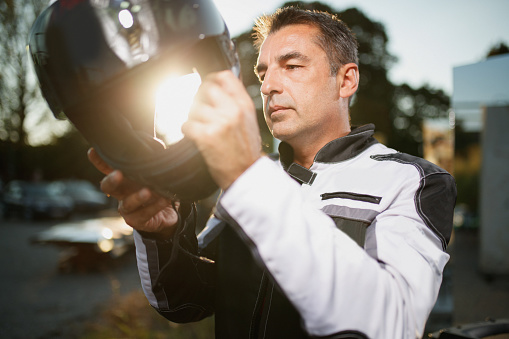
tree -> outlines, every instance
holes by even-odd
[[[406,84],[403,84],[395,87],[390,117],[393,125],[393,133],[390,139],[391,146],[400,151],[416,155],[422,156],[422,124],[425,119],[441,118],[448,117],[450,108],[450,99],[443,91],[434,89],[426,85],[419,88],[415,89]]]
[[[31,145],[55,142],[56,138],[69,131],[69,124],[65,122],[59,122],[53,117],[41,94],[27,50],[28,36],[33,23],[38,15],[47,5],[49,1],[33,0],[7,0],[0,3],[0,64],[2,71],[0,75],[0,151],[3,160],[0,164],[0,175],[6,180],[28,176],[34,169],[33,158],[29,156]]]
[[[489,51],[487,55],[488,58],[493,56],[505,54],[509,53],[509,47],[503,42],[501,42],[497,44],[499,45],[494,45]]]
[[[27,118],[32,118],[34,126],[42,122],[50,116],[49,110],[42,99],[38,85],[30,66],[26,47],[29,33],[33,22],[42,9],[47,5],[47,1],[33,0],[7,0],[0,3],[0,54],[0,66],[2,70],[0,74],[0,140],[3,159],[0,170],[7,179],[11,178],[21,171],[23,154],[28,144],[28,137],[26,125]]]
[[[457,205],[464,205],[468,207],[468,211],[478,216],[479,208],[480,186],[480,174],[482,161],[481,138],[481,133],[478,131],[466,131],[463,127],[461,121],[456,121],[455,132],[455,176],[458,192]],[[491,57],[509,53],[509,48],[507,44],[503,42],[499,42],[491,47],[485,55],[486,59]]]
[[[0,140],[23,145],[28,143],[26,130],[24,126],[28,113],[32,109],[36,108],[39,102],[39,108],[46,109],[42,104],[37,83],[32,72],[30,72],[30,66],[26,49],[27,41],[31,26],[37,15],[47,3],[37,0],[8,0],[0,4],[0,30],[4,33],[0,35],[0,65],[2,69],[0,76]]]
[[[263,111],[263,107],[260,89],[260,83],[254,72],[254,66],[257,60],[257,52],[253,44],[254,40],[252,35],[254,31],[248,31],[235,38],[234,37],[241,66],[241,77],[244,84],[253,101],[254,101],[257,112],[258,122],[262,139],[262,147],[264,152],[269,153],[273,152],[273,138],[265,122]]]
[[[69,175],[88,175],[85,173],[77,174],[71,171],[83,172],[83,165],[79,168],[73,167],[74,163],[86,164],[86,145],[75,130],[71,129],[70,135],[54,137],[51,147],[37,148],[47,156],[35,156],[29,145],[26,130],[27,121],[34,116],[38,117],[38,126],[45,121],[55,121],[40,96],[35,78],[25,71],[30,67],[25,48],[29,30],[36,15],[43,7],[40,0],[8,0],[0,3],[0,29],[7,33],[0,36],[0,64],[3,70],[0,76],[0,156],[8,161],[0,162],[0,174],[5,178],[6,174],[26,177],[36,168],[43,169],[47,176],[65,175],[62,166],[69,168]],[[396,62],[396,58],[387,51],[388,38],[383,24],[372,20],[359,10],[354,8],[339,11],[319,2],[306,3],[300,1],[286,2],[283,6],[296,6],[306,9],[326,11],[335,14],[347,24],[357,36],[359,48],[360,87],[352,102],[351,109],[352,124],[357,125],[373,122],[376,126],[377,136],[384,143],[399,150],[418,155],[422,155],[419,151],[421,121],[424,117],[439,116],[447,116],[449,98],[441,91],[425,87],[414,89],[407,85],[396,86],[389,81],[387,74],[389,69]],[[265,124],[260,93],[260,84],[253,71],[257,56],[253,43],[252,31],[248,31],[235,38],[241,64],[242,79],[256,106],[264,150],[268,153],[273,152],[273,139]],[[64,165],[60,162],[62,152],[66,153],[66,158],[73,163]],[[19,175],[20,169],[24,169],[26,173]],[[61,167],[51,167],[58,163]]]
[[[387,73],[391,66],[398,60],[388,52],[387,47],[389,40],[383,24],[371,20],[366,15],[356,8],[351,8],[337,14],[340,18],[349,26],[356,36],[359,44],[358,50],[359,56],[359,67],[360,77],[359,88],[354,98],[350,111],[353,125],[360,125],[368,123],[375,123],[377,135],[384,143],[393,144],[393,125],[391,121],[391,109],[393,105],[392,99],[394,94],[395,86],[389,81]]]
[[[356,35],[359,43],[360,88],[355,96],[351,109],[352,124],[359,125],[372,122],[376,125],[378,135],[386,142],[394,130],[390,118],[394,86],[388,79],[387,70],[397,59],[388,53],[387,48],[388,39],[383,24],[371,20],[360,11],[354,8],[348,9],[342,12],[337,12],[329,6],[318,2],[307,3],[300,1],[291,1],[282,6],[293,6],[309,10],[319,10],[335,14],[347,24]],[[259,89],[260,84],[253,72],[253,67],[256,62],[256,52],[252,45],[252,30],[236,38],[241,63],[243,80],[245,85],[256,104],[262,133],[262,139],[266,150],[271,150],[272,138],[264,123],[261,100]]]
[[[327,5],[317,2],[287,1],[283,6],[294,6],[304,9],[325,11],[336,15],[348,25],[356,36],[358,41],[360,80],[359,88],[352,101],[350,112],[352,125],[360,125],[368,123],[374,123],[376,127],[376,137],[389,146],[408,153],[423,156],[419,145],[422,141],[421,125],[424,118],[439,117],[447,117],[449,108],[449,98],[443,91],[434,89],[427,86],[415,89],[405,84],[397,86],[388,79],[388,70],[398,59],[389,53],[387,47],[389,40],[382,23],[371,20],[361,11],[355,8],[337,11]],[[271,150],[272,138],[264,123],[259,88],[260,84],[253,72],[253,67],[256,62],[256,52],[252,45],[252,30],[236,38],[241,63],[243,80],[257,107],[263,142],[266,150]]]

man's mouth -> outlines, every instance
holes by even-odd
[[[293,108],[291,106],[287,106],[283,103],[279,102],[274,102],[274,98],[272,97],[268,97],[265,105],[267,116],[271,119],[273,115],[277,115],[280,111],[282,114],[282,112],[288,110]]]
[[[272,115],[274,113],[278,113],[276,112],[281,111],[289,109],[289,107],[276,105],[277,106],[269,106],[269,115]]]

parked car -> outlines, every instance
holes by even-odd
[[[132,248],[134,248],[133,229],[126,224],[121,216],[110,217],[94,218],[83,220],[71,221],[58,224],[36,234],[30,239],[31,243],[35,244],[56,246],[62,249],[62,254],[59,265],[59,270],[66,272],[77,270],[84,271],[99,268],[109,260],[118,258]]]
[[[82,212],[91,212],[103,210],[110,206],[110,199],[94,185],[88,181],[84,180],[60,180],[53,183],[67,196],[71,197],[74,203],[75,211]]]
[[[28,220],[39,218],[64,219],[70,217],[74,208],[74,202],[70,197],[65,195],[59,187],[47,182],[42,182],[34,183],[16,180],[10,182],[5,185],[3,195],[3,212],[5,219],[16,215]]]

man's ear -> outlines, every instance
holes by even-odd
[[[359,73],[358,66],[354,63],[349,63],[342,66],[338,72],[337,76],[337,80],[339,83],[340,93],[340,97],[344,98],[348,98],[352,96],[356,91],[358,87],[360,74]]]

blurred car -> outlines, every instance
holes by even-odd
[[[4,187],[2,200],[3,202],[3,213],[5,218],[16,216],[20,216],[28,220],[39,218],[63,219],[71,217],[74,207],[74,203],[72,199],[64,194],[61,189],[51,183],[45,182],[40,182],[34,183],[16,180],[8,183]]]
[[[60,181],[55,181],[54,185],[58,187],[65,195],[71,197],[74,203],[75,211],[82,212],[88,212],[99,211],[108,208],[110,205],[110,199],[94,185],[88,181],[84,180],[62,180]]]
[[[134,248],[133,229],[126,224],[122,217],[116,216],[73,221],[58,224],[36,234],[30,240],[32,244],[49,245],[53,245],[59,247],[64,251],[58,268],[62,271],[69,271],[77,269],[82,270],[86,270],[99,267],[105,263],[105,259],[114,259],[120,257],[130,249]]]

